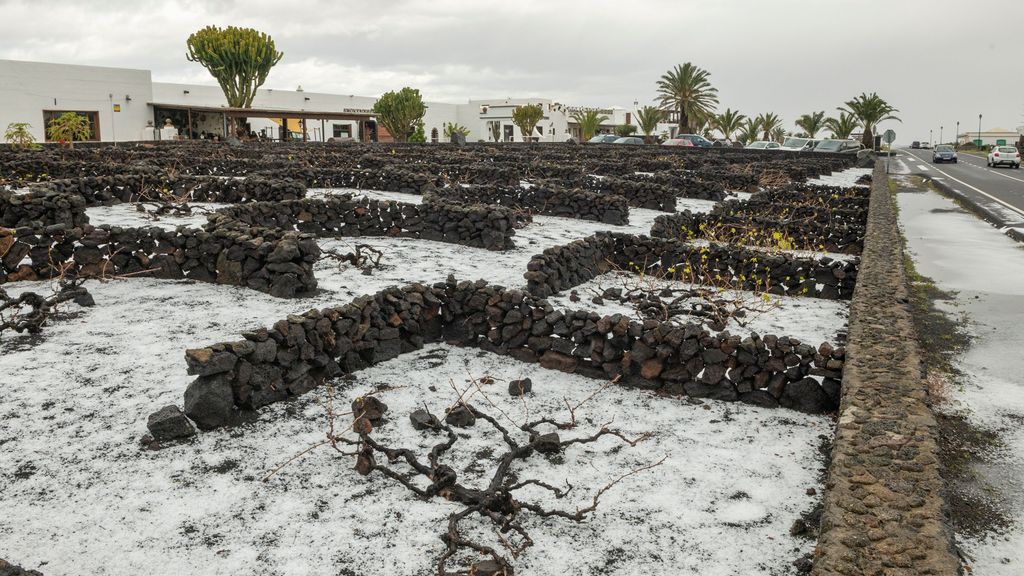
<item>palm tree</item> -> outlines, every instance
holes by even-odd
[[[844,107],[839,107],[838,110],[852,114],[860,123],[863,128],[862,142],[868,149],[873,148],[874,142],[873,128],[882,121],[891,120],[902,121],[893,114],[899,110],[890,105],[874,92],[869,95],[864,93],[845,103]]]
[[[785,129],[780,125],[771,131],[771,140],[782,144],[787,136]]]
[[[636,119],[640,127],[640,131],[644,134],[645,142],[650,143],[651,134],[656,130],[658,124],[661,120],[664,114],[662,110],[655,106],[645,106],[635,111]]]
[[[772,139],[774,131],[782,126],[782,121],[780,117],[774,113],[766,113],[758,115],[757,119],[760,129],[763,133],[763,137],[760,139],[767,141]]]
[[[859,121],[851,114],[845,112],[841,112],[838,118],[827,118],[824,123],[825,128],[832,132],[832,137],[836,139],[845,139],[849,138],[852,132],[857,129],[860,125]]]
[[[825,111],[819,111],[803,115],[795,121],[795,125],[803,130],[809,138],[814,139],[817,133],[824,128],[825,122]]]
[[[609,118],[595,110],[575,110],[571,115],[572,120],[576,122],[580,127],[581,133],[581,139],[585,142],[593,137],[601,123]]]
[[[760,122],[758,118],[750,118],[748,117],[740,127],[737,136],[738,140],[745,145],[757,140],[760,134]]]
[[[732,140],[733,134],[740,129],[744,121],[748,117],[736,111],[727,108],[724,112],[716,116],[713,121],[714,127],[720,131],[725,139]]]
[[[718,102],[717,89],[711,86],[709,79],[711,73],[688,62],[683,65],[679,65],[663,74],[657,83],[658,100],[664,109],[678,112],[678,126],[680,132],[691,133],[693,126],[690,119],[695,116],[711,114]]]

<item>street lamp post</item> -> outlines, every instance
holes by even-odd
[[[941,124],[940,127],[940,144],[944,143],[943,142],[943,128],[944,128]]]
[[[929,145],[932,145],[933,143],[933,131],[931,128],[929,131]]]
[[[956,123],[956,132],[955,136],[956,140],[956,144],[955,148],[958,148],[959,142],[959,126],[960,122],[958,120]]]
[[[980,149],[982,145],[981,128],[982,114],[979,113],[978,137],[978,142],[977,144],[979,149]]]

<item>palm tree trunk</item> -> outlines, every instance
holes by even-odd
[[[684,106],[680,102],[679,109],[679,133],[689,133],[688,119],[686,115],[684,110]]]
[[[862,143],[867,149],[872,150],[874,149],[874,139],[871,127],[872,126],[866,125],[864,131],[862,138]]]

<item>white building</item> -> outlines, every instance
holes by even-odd
[[[0,60],[0,129],[15,121],[29,124],[31,132],[39,142],[47,141],[46,124],[63,112],[77,112],[90,118],[93,129],[91,141],[117,142],[177,138],[225,137],[232,122],[258,136],[275,140],[285,138],[313,141],[344,139],[389,141],[391,137],[377,122],[372,110],[376,97],[287,90],[260,88],[249,109],[229,109],[219,86],[152,82],[151,71],[141,70],[4,60]],[[505,99],[474,99],[462,104],[428,102],[423,128],[428,142],[444,141],[445,124],[461,124],[469,129],[468,141],[524,141],[524,136],[511,120],[516,105],[541,104],[545,114],[531,137],[542,142],[562,142],[572,137],[580,139],[579,127],[571,118],[574,108],[543,98],[509,98]],[[608,119],[600,125],[598,133],[610,133],[621,124],[636,124],[633,112],[620,108],[600,110]],[[667,123],[656,131],[668,133]]]
[[[974,143],[975,145],[992,146],[1013,145],[1018,142],[1021,137],[1022,132],[1020,130],[1014,131],[1003,128],[989,128],[991,129],[980,131],[969,131],[961,133],[957,137],[958,144]]]

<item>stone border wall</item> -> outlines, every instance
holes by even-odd
[[[747,290],[767,290],[770,294],[807,296],[829,299],[850,299],[856,283],[859,263],[857,259],[842,261],[823,256],[799,257],[785,252],[769,252],[723,244],[696,245],[675,239],[655,238],[619,233],[600,232],[594,235],[563,245],[549,248],[529,261],[525,275],[529,292],[539,297],[546,297],[581,284],[615,269],[656,275],[680,280],[700,282],[709,279],[721,285]]]
[[[606,194],[611,194],[627,198],[628,206],[675,213],[677,192],[667,186],[651,182],[634,181],[612,176],[605,176],[600,178],[589,177],[583,179],[582,185],[587,189]]]
[[[666,186],[673,190],[678,197],[719,201],[726,199],[725,187],[720,183],[701,180],[679,170],[670,170],[665,172],[653,173],[636,173],[624,176],[623,179],[631,181],[656,184]]]
[[[349,188],[379,190],[421,195],[435,187],[435,177],[422,173],[395,166],[360,168],[348,167],[343,165],[339,167],[306,167],[300,166],[276,168],[257,172],[256,175],[279,179],[295,179],[305,183],[308,187]]]
[[[621,384],[676,394],[745,402],[767,407],[781,406],[811,412],[829,412],[837,407],[845,350],[823,343],[816,348],[789,337],[749,335],[710,334],[699,325],[650,321],[638,322],[620,314],[603,317],[593,312],[555,310],[551,304],[524,291],[451,278],[445,284],[395,286],[338,307],[291,315],[269,327],[242,334],[244,339],[186,351],[188,373],[197,377],[185,391],[184,412],[204,429],[233,424],[247,411],[308,392],[328,378],[370,366],[422,347],[425,342],[446,341],[453,344],[474,346],[548,368],[603,379],[619,376]]]
[[[122,202],[135,202],[146,199],[155,200],[168,196],[190,202],[209,202],[236,203],[262,201],[278,201],[305,197],[306,188],[302,182],[293,179],[252,176],[241,178],[226,178],[207,176],[157,177],[141,174],[123,174],[108,176],[94,176],[56,180],[34,185],[34,189],[46,189],[61,193],[79,195],[85,199],[87,207]]]
[[[536,185],[525,188],[518,186],[500,186],[496,185],[468,186],[455,186],[436,189],[433,195],[443,200],[460,204],[480,204],[497,205],[514,209],[525,210],[533,214],[581,219],[601,222],[613,225],[628,225],[629,207],[625,198],[616,195],[602,194],[589,191],[542,185]]]
[[[428,202],[414,204],[345,195],[338,195],[327,198],[306,199],[277,202],[258,202],[227,207],[208,217],[208,228],[234,227],[239,228],[250,226],[307,232],[321,237],[398,236],[446,242],[498,251],[515,248],[513,239],[517,217],[511,209],[497,206],[465,205],[446,202]]]
[[[42,189],[17,195],[11,190],[0,188],[0,227],[15,228],[30,226],[38,227],[61,224],[70,228],[87,224],[88,220],[86,213],[87,203],[85,198],[76,194],[66,194],[47,189]]]
[[[866,210],[811,206],[775,205],[763,211],[758,206],[748,206],[740,202],[728,202],[707,213],[694,213],[689,210],[674,214],[657,216],[651,228],[651,236],[684,240],[696,238],[712,238],[717,242],[726,242],[736,244],[747,244],[751,234],[764,235],[764,242],[788,242],[791,249],[842,253],[858,255],[862,252],[865,230]],[[786,213],[779,213],[784,207]]]
[[[60,273],[80,277],[95,277],[125,275],[165,278],[187,278],[199,281],[243,286],[279,297],[289,298],[311,292],[318,286],[312,268],[321,253],[315,239],[307,235],[253,228],[244,231],[220,229],[210,231],[185,227],[169,230],[156,227],[134,228],[104,225],[67,228],[61,224],[41,228],[0,229],[0,283],[51,277]]]
[[[908,287],[904,269],[902,237],[898,227],[896,208],[881,161],[874,169],[867,234],[862,264],[850,311],[849,351],[843,377],[843,390],[831,463],[828,471],[821,528],[812,574],[818,576],[874,574],[908,575],[912,574],[959,575],[961,566],[953,549],[952,531],[947,524],[940,471],[937,422],[926,402],[926,389],[921,376],[919,352],[908,302]]]

